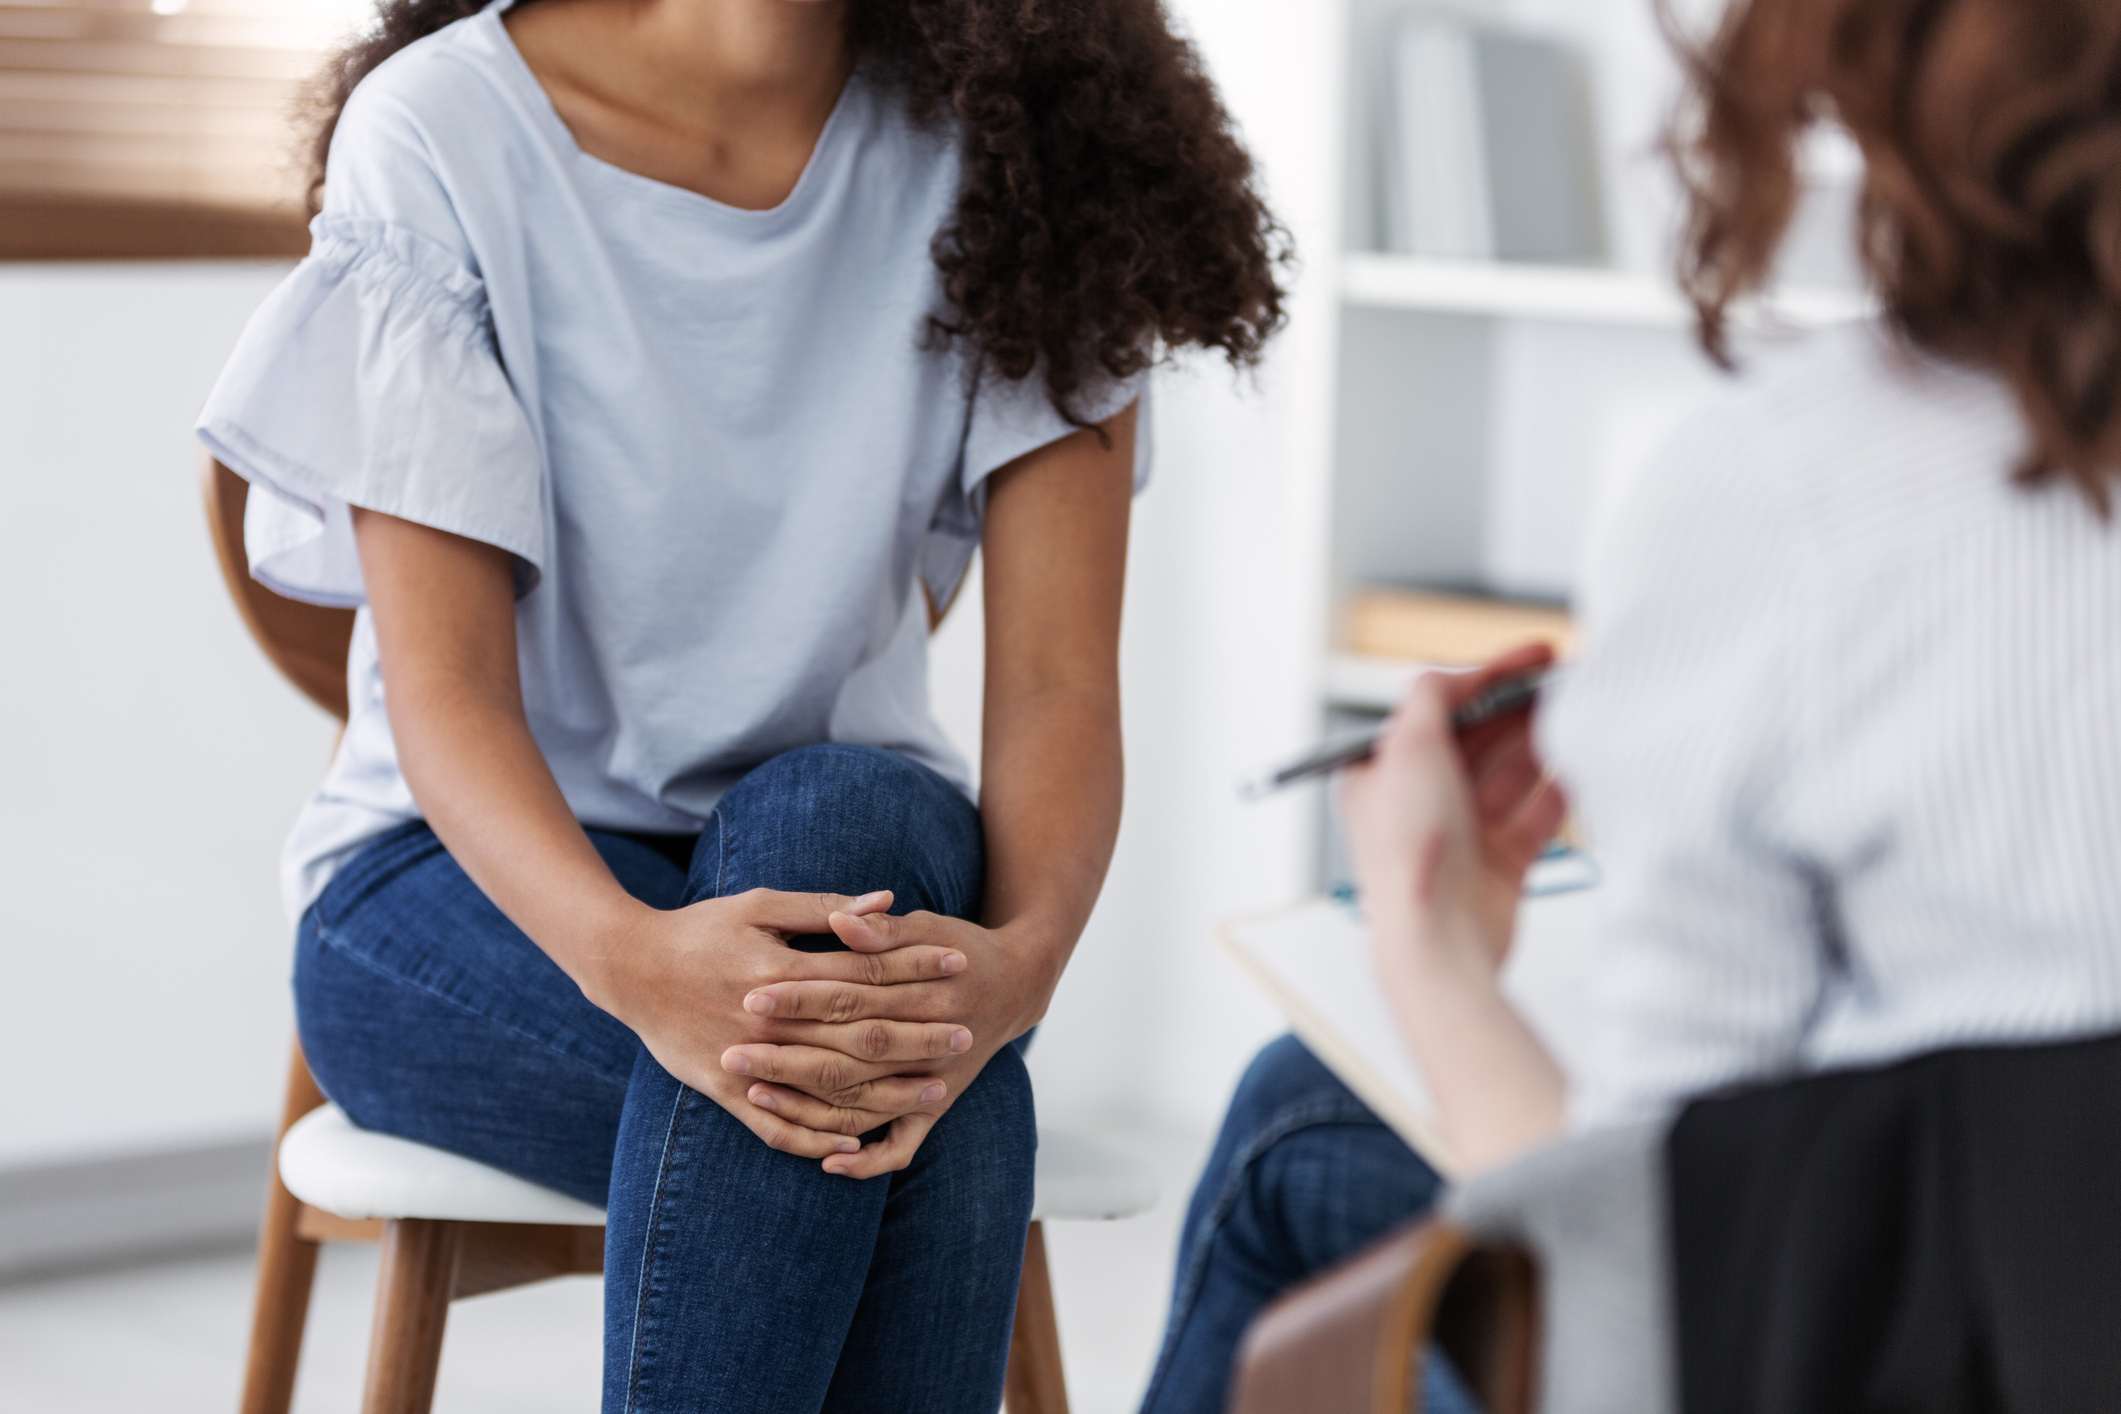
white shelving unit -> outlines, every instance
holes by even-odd
[[[1320,718],[1387,711],[1414,674],[1413,667],[1339,651],[1337,605],[1362,585],[1393,584],[1480,589],[1566,603],[1581,538],[1600,484],[1651,453],[1673,422],[1722,379],[1696,347],[1693,310],[1667,273],[1666,240],[1675,226],[1677,193],[1655,154],[1657,130],[1678,91],[1679,73],[1641,0],[1338,0],[1335,24],[1345,48],[1344,113],[1335,165],[1343,175],[1340,248],[1329,257],[1336,321],[1327,587],[1336,618],[1325,647]],[[1379,167],[1373,143],[1394,15],[1421,7],[1560,34],[1584,57],[1595,123],[1608,264],[1564,267],[1426,259],[1377,252]],[[1866,318],[1872,306],[1854,286],[1794,283],[1733,313],[1741,342],[1792,337]],[[1832,260],[1790,268],[1839,273]],[[1830,253],[1838,237],[1829,223],[1822,244]]]
[[[1694,311],[1670,281],[1612,269],[1447,261],[1349,251],[1338,261],[1342,389],[1335,445],[1333,586],[1336,597],[1365,582],[1444,583],[1566,598],[1569,554],[1598,480],[1619,461],[1647,451],[1661,413],[1676,412],[1713,379],[1693,343]],[[1867,318],[1872,302],[1857,290],[1791,287],[1734,312],[1740,336],[1798,335]],[[1326,707],[1343,713],[1388,711],[1414,675],[1405,665],[1333,650],[1326,661]],[[1577,434],[1607,444],[1571,466]]]

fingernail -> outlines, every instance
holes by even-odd
[[[762,1088],[752,1092],[749,1097],[753,1103],[762,1108],[772,1111],[777,1109],[777,1104],[771,1092]]]
[[[775,1007],[775,999],[771,994],[763,992],[754,992],[747,995],[744,1001],[744,1008],[751,1014],[762,1016],[771,1016]]]
[[[824,1166],[824,1171],[829,1174],[835,1176],[846,1176],[846,1169],[843,1167],[835,1167],[828,1161]]]
[[[858,1139],[842,1137],[838,1142],[841,1153],[853,1153],[859,1151],[860,1143]]]
[[[940,1100],[945,1092],[945,1087],[938,1082],[925,1087],[920,1097],[922,1103],[930,1103]]]
[[[969,1049],[972,1043],[972,1034],[967,1030],[959,1029],[953,1032],[950,1044],[950,1048],[953,1053],[961,1053]]]
[[[970,961],[962,954],[951,953],[942,958],[939,969],[944,975],[954,975],[965,970]]]
[[[726,1071],[741,1075],[750,1074],[752,1067],[748,1057],[740,1052],[733,1051],[725,1054],[722,1061]]]
[[[855,900],[855,907],[872,907],[882,902],[888,895],[888,891],[876,891],[861,896]]]

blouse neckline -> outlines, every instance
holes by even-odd
[[[675,210],[687,210],[753,235],[768,235],[797,218],[815,202],[817,189],[826,182],[821,172],[842,141],[842,133],[851,120],[852,95],[861,80],[859,66],[848,76],[794,186],[777,205],[760,209],[737,207],[688,188],[644,175],[585,151],[560,115],[549,94],[518,49],[501,18],[514,0],[499,0],[473,21],[489,27],[490,37],[511,78],[523,91],[532,115],[574,166],[612,184],[625,186]]]

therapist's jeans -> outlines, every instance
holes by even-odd
[[[1033,1184],[1036,1131],[1030,1087],[1018,1048],[1004,1048],[934,1127],[908,1169],[862,1182],[823,1173],[818,1161],[773,1151],[713,1102],[668,1076],[627,1028],[599,1009],[479,891],[423,822],[411,822],[375,840],[335,876],[300,927],[295,982],[302,1044],[322,1088],[357,1124],[456,1152],[607,1208],[604,1397],[605,1414],[711,1411],[992,1414],[1000,1401]],[[722,799],[682,870],[649,842],[592,829],[594,844],[630,893],[661,909],[758,887],[853,894],[891,888],[896,912],[924,909],[968,919],[982,899],[982,835],[975,807],[937,774],[894,753],[863,747],[818,745],[759,766]]]
[[[1165,1342],[1142,1414],[1224,1414],[1234,1358],[1248,1323],[1278,1295],[1429,1209],[1441,1189],[1441,1179],[1292,1036],[1266,1046],[1242,1078],[1186,1215]],[[1423,1361],[1423,1414],[1478,1414],[1478,1405],[1440,1354]]]

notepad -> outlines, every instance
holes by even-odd
[[[1218,929],[1222,947],[1281,1006],[1294,1032],[1372,1111],[1443,1176],[1454,1177],[1460,1169],[1441,1136],[1436,1107],[1372,965],[1367,927],[1352,902],[1318,898],[1292,906],[1228,919]],[[1508,990],[1551,1050],[1566,1051],[1554,1011],[1556,995],[1575,991],[1566,977],[1523,976],[1524,964],[1550,971],[1579,939],[1597,867],[1587,857],[1573,853],[1543,863],[1520,913]]]

